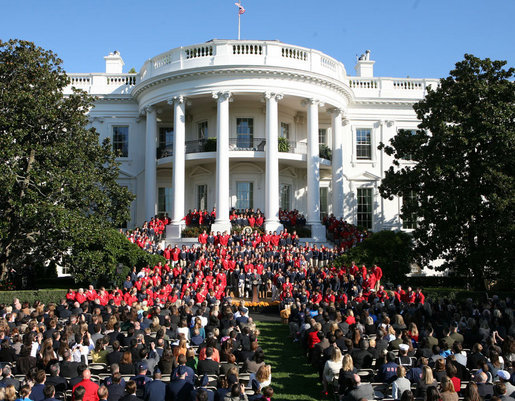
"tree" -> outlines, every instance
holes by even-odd
[[[413,261],[413,244],[411,236],[407,233],[384,230],[373,234],[362,242],[358,244],[347,252],[340,263],[350,266],[352,261],[356,262],[359,265],[364,264],[370,269],[376,263],[383,271],[383,277],[382,282],[403,283]]]
[[[120,224],[129,218],[129,205],[133,198],[127,189],[117,184],[118,167],[108,139],[100,144],[99,136],[94,129],[87,129],[88,120],[86,113],[92,106],[93,98],[78,89],[68,96],[62,94],[69,81],[56,55],[25,41],[11,40],[7,42],[0,41],[0,189],[0,279],[4,279],[9,272],[19,272],[27,268],[52,262],[63,264],[69,263],[69,257],[75,243],[86,238],[95,230]]]
[[[380,187],[381,195],[387,199],[395,195],[404,197],[401,218],[410,221],[415,217],[416,225],[414,236],[419,261],[424,265],[439,258],[444,261],[439,270],[451,268],[457,273],[474,278],[476,286],[484,288],[487,282],[504,279],[513,282],[514,216],[514,203],[515,85],[513,81],[514,68],[504,68],[506,61],[481,60],[471,55],[465,55],[465,59],[457,63],[455,69],[433,90],[429,89],[426,98],[413,106],[420,121],[417,132],[401,131],[390,141],[390,146],[381,145],[387,154],[395,156],[394,166],[388,170]],[[410,159],[417,164],[399,162],[403,159]]]
[[[113,228],[105,228],[97,226],[91,230],[87,238],[83,237],[78,239],[74,245],[70,255],[71,261],[71,269],[76,282],[91,283],[99,284],[104,286],[113,285],[121,286],[130,270],[135,266],[139,269],[148,265],[154,266],[161,262],[164,266],[166,259],[159,255],[149,253],[127,240],[125,236]]]

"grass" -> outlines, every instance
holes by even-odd
[[[274,401],[290,400],[313,401],[320,400],[322,389],[319,383],[318,375],[313,368],[307,361],[302,348],[298,343],[293,343],[289,337],[289,327],[279,322],[257,322],[257,326],[260,330],[259,343],[265,353],[266,363],[271,365],[272,375],[272,386],[274,390]]]

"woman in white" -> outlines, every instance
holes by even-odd
[[[260,387],[260,389],[264,389],[263,388],[271,385],[271,366],[269,365],[262,365],[255,374],[253,372],[250,376],[249,381],[249,385],[251,385],[253,379],[254,379],[259,383]]]
[[[322,382],[324,390],[324,393],[327,392],[327,387],[329,383],[333,383],[333,379],[338,379],[339,372],[341,368],[342,364],[342,355],[340,349],[335,345],[331,354],[331,359],[326,362],[323,371],[323,378]]]
[[[392,398],[395,400],[399,400],[405,390],[410,390],[411,384],[409,380],[405,377],[406,373],[405,367],[401,365],[397,369],[397,378],[392,384]]]

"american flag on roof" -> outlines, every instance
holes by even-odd
[[[244,7],[241,4],[241,2],[235,3],[236,7],[237,5],[239,9],[239,15],[241,15],[246,12],[245,11]]]

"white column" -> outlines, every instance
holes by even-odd
[[[146,137],[145,160],[145,219],[148,220],[156,215],[156,194],[157,190],[156,185],[156,140],[157,136],[156,111],[153,107],[149,106],[145,108],[146,116]]]
[[[332,156],[332,212],[336,218],[343,218],[344,187],[343,166],[343,143],[342,110],[338,108],[334,108],[328,111],[330,111],[332,118],[333,149]]]
[[[230,232],[231,226],[229,219],[229,210],[230,206],[229,197],[230,196],[229,189],[229,105],[231,93],[228,91],[213,93],[213,98],[217,99],[217,149],[216,172],[216,218],[215,222],[212,226],[212,230],[221,232],[225,231]]]
[[[320,217],[320,171],[319,148],[319,129],[318,110],[319,106],[324,106],[317,100],[308,98],[305,102],[308,108],[307,117],[308,143],[307,156],[307,182],[308,186],[307,209],[308,214],[307,218],[307,222],[311,227],[311,237],[316,241],[325,241],[325,227],[321,224]]]
[[[173,199],[173,206],[171,219],[172,223],[169,228],[169,232],[168,237],[175,238],[180,238],[182,229],[184,228],[184,215],[185,179],[185,98],[182,96],[178,96],[169,100],[168,103],[173,105],[174,123],[173,154],[173,173],[172,177]]]
[[[265,230],[276,232],[282,230],[283,227],[279,220],[279,198],[280,194],[279,179],[278,141],[278,101],[282,99],[284,95],[275,93],[265,92],[266,108],[266,185],[265,197],[266,201],[265,206],[266,219],[265,224]]]

